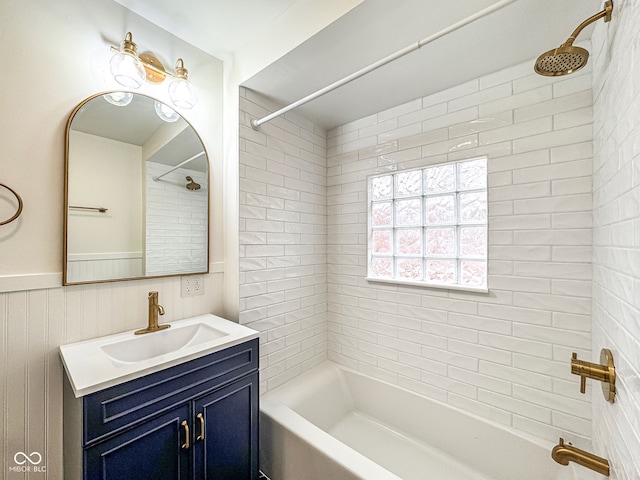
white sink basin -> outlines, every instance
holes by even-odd
[[[215,315],[207,314],[169,323],[171,328],[141,335],[134,335],[134,330],[127,332],[61,346],[60,353],[67,374],[76,397],[80,397],[217,351],[258,337],[258,332]]]
[[[197,345],[229,335],[203,323],[196,323],[182,326],[177,324],[168,329],[124,339],[100,347],[107,356],[116,362],[131,363],[149,359],[180,350],[186,347]]]

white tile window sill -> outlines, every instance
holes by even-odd
[[[390,284],[414,286],[421,287],[442,289],[480,293],[489,293],[488,287],[484,286],[469,286],[454,284],[445,284],[421,282],[416,282],[404,280],[390,279],[371,277],[365,277],[366,281],[372,282]]]

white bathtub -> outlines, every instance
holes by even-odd
[[[575,478],[573,467],[561,467],[549,457],[552,445],[529,438],[465,412],[329,362],[321,365],[261,397],[260,418],[261,470],[273,480],[521,480],[570,480]],[[591,471],[581,468],[579,479],[591,478]]]

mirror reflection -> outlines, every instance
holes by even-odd
[[[63,284],[91,283],[118,280],[208,272],[208,251],[209,185],[208,160],[202,141],[191,125],[171,108],[147,96],[131,93],[110,92],[89,98],[76,107],[69,120],[66,132],[65,221]]]

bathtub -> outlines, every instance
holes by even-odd
[[[553,444],[533,439],[439,402],[327,361],[284,385],[269,392],[261,398],[260,419],[261,470],[272,480],[531,480],[568,480],[593,478],[590,471],[582,468],[577,477],[573,466],[563,467],[554,462],[549,455]]]

